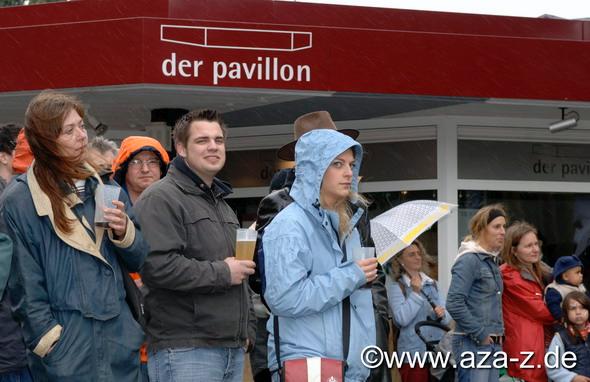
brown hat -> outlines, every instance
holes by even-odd
[[[287,161],[295,161],[295,146],[298,139],[307,132],[317,129],[333,129],[354,139],[358,137],[360,131],[352,129],[346,129],[338,130],[331,117],[329,112],[325,111],[315,111],[301,116],[296,119],[294,123],[294,138],[295,140],[283,146],[278,150],[277,155],[280,159]]]

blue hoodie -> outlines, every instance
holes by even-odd
[[[321,184],[327,168],[334,159],[349,148],[353,148],[356,157],[351,190],[356,191],[358,187],[358,176],[362,155],[362,148],[356,141],[334,130],[322,129],[311,131],[300,138],[296,146],[296,178],[290,193],[294,202],[280,212],[266,229],[263,238],[263,247],[265,252],[266,282],[265,298],[273,314],[279,316],[281,361],[307,357],[343,358],[342,339],[342,300],[350,295],[351,303],[351,317],[350,340],[346,377],[347,381],[365,381],[370,371],[360,363],[363,348],[376,342],[374,314],[370,289],[358,289],[367,282],[363,271],[352,260],[342,263],[343,253],[338,240],[338,215],[319,206]],[[352,218],[344,240],[349,260],[354,247],[361,247],[359,234],[355,226],[364,211],[359,208]],[[268,344],[268,360],[270,370],[277,370],[273,331],[273,320],[269,319],[267,328],[270,333]]]

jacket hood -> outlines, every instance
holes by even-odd
[[[27,140],[25,136],[24,129],[21,129],[18,135],[15,150],[12,166],[15,173],[21,174],[27,171],[28,167],[30,166],[33,161],[34,157]]]
[[[348,149],[353,147],[355,159],[355,163],[351,188],[353,192],[357,192],[358,188],[358,177],[362,159],[362,146],[357,142],[351,138],[335,130],[319,129],[304,134],[298,141],[295,150],[296,167],[295,168],[295,181],[292,186],[290,194],[293,199],[305,209],[312,212],[319,207],[320,191],[323,178],[326,171],[331,162],[339,155]]]
[[[164,148],[156,139],[150,137],[140,136],[131,136],[126,138],[122,142],[118,154],[113,161],[112,168],[114,175],[114,180],[124,187],[125,181],[125,175],[127,171],[128,162],[137,154],[142,151],[152,151],[158,156],[162,163],[161,166],[161,178],[165,175],[167,167],[170,161],[167,151]]]
[[[477,253],[486,254],[493,257],[497,257],[499,253],[500,252],[491,252],[482,248],[477,242],[473,241],[469,240],[471,241],[465,241],[461,243],[459,250],[459,252],[456,258],[457,259],[461,256],[467,253]]]

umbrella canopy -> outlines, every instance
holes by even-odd
[[[404,203],[393,208],[374,218],[370,221],[371,229],[371,236],[375,244],[378,260],[382,265],[396,254],[408,246],[421,234],[439,220],[450,213],[457,205],[437,201],[427,200],[417,200]]]

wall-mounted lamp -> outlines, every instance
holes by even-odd
[[[562,113],[562,117],[560,121],[553,122],[549,126],[549,132],[553,133],[572,128],[576,126],[580,117],[576,111],[572,111],[566,112],[567,108],[565,107],[560,107]]]
[[[94,130],[97,136],[101,136],[108,130],[108,126],[98,120],[92,115],[88,112],[86,112],[86,118],[90,125]]]

